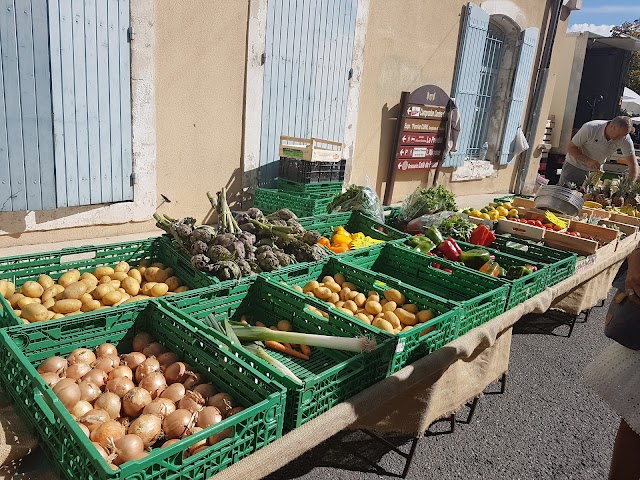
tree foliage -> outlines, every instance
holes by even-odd
[[[640,92],[640,52],[634,52],[630,63],[629,70],[626,82],[627,87],[636,92]],[[624,22],[622,25],[613,27],[611,31],[613,36],[616,37],[628,36],[640,39],[640,18],[632,22]]]

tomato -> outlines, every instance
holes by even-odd
[[[554,231],[559,231],[563,229],[560,226],[556,225],[554,225],[553,228]]]
[[[534,221],[535,226],[538,226],[536,227],[542,228],[543,226],[542,222],[539,220],[535,220],[535,223]]]
[[[574,236],[578,237],[582,237],[581,236],[580,232],[573,232],[574,234]]]

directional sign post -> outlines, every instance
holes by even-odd
[[[444,154],[450,98],[441,88],[433,85],[425,85],[412,92],[402,92],[401,96],[399,114],[397,120],[396,135],[388,173],[384,199],[386,205],[390,204],[392,197],[394,183],[397,171],[411,171],[435,169],[433,184],[436,185],[441,162]]]

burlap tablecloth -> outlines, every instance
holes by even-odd
[[[275,471],[342,430],[348,428],[366,428],[371,430],[400,432],[420,436],[424,434],[432,422],[463,407],[469,400],[481,395],[486,387],[497,380],[508,368],[512,326],[524,315],[531,313],[542,313],[552,307],[576,314],[593,306],[606,297],[619,266],[637,245],[638,240],[635,236],[619,243],[617,251],[595,256],[591,264],[569,278],[464,335],[432,354],[420,360],[337,406],[213,477],[216,480],[259,479]],[[23,446],[31,443],[34,439],[27,436],[20,441]],[[51,472],[43,472],[42,477],[50,478]]]

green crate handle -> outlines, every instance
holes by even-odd
[[[95,250],[79,253],[70,248],[63,248],[61,254],[59,264],[62,265],[76,261],[91,260],[95,259],[97,256],[97,251]],[[64,257],[74,257],[71,259],[67,259]]]
[[[42,392],[38,387],[34,387],[34,400],[42,410],[44,414],[51,423],[55,422],[55,416],[48,403],[44,400],[44,396]]]

